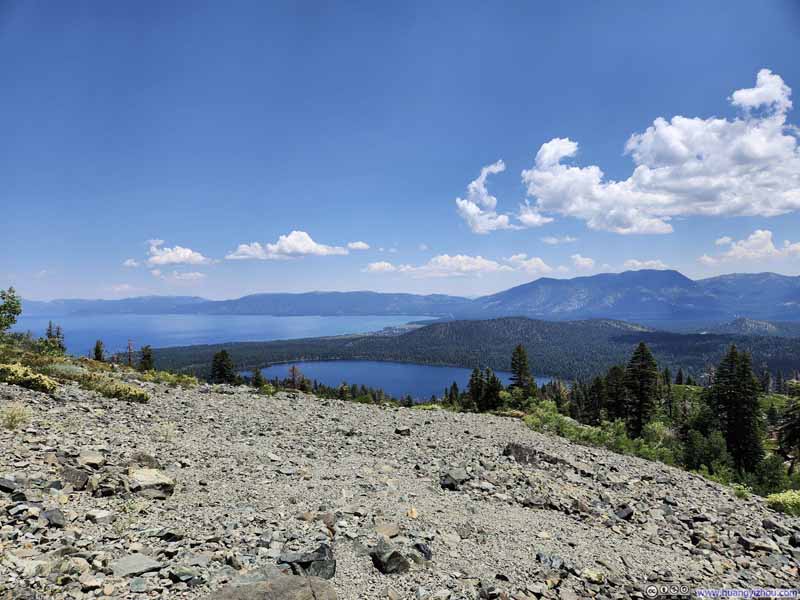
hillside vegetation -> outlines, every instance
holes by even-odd
[[[683,334],[660,332],[638,325],[609,320],[551,322],[522,318],[501,318],[481,321],[457,321],[434,323],[397,336],[355,335],[266,342],[251,342],[154,349],[156,364],[161,368],[206,375],[214,353],[224,347],[239,368],[246,369],[276,363],[306,360],[381,360],[464,367],[487,366],[497,370],[510,370],[510,355],[517,344],[524,345],[536,374],[571,379],[592,376],[625,360],[640,341],[645,341],[651,348],[659,363],[676,371],[679,367],[697,376],[719,361],[730,344],[735,343],[752,354],[755,367],[788,373],[800,367],[800,339],[742,336],[722,334]]]

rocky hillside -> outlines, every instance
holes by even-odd
[[[0,383],[0,408],[14,402],[28,407],[31,420],[16,430],[0,429],[0,598],[96,598],[308,599],[617,598],[641,597],[645,585],[666,582],[693,587],[793,587],[800,578],[800,521],[769,511],[760,499],[736,499],[729,489],[672,468],[536,434],[516,419],[368,406],[297,395],[259,396],[244,388],[201,387],[187,390],[145,383],[152,399],[146,404],[124,403],[66,384],[51,396]]]

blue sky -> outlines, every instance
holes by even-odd
[[[3,242],[0,251],[0,288],[13,284],[28,298],[119,297],[157,293],[232,297],[254,292],[364,289],[478,295],[544,276],[564,277],[645,266],[669,266],[696,278],[732,271],[774,271],[800,275],[800,160],[796,90],[800,89],[800,4],[789,0],[754,3],[721,1],[531,3],[219,2],[0,2],[0,213]]]

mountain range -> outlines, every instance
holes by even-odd
[[[621,319],[667,329],[694,330],[743,318],[765,321],[800,321],[800,276],[788,276],[772,273],[732,274],[697,280],[693,280],[674,270],[639,270],[564,279],[543,278],[494,294],[473,299],[438,294],[425,295],[360,291],[353,292],[268,293],[251,295],[229,300],[209,300],[197,297],[150,296],[117,300],[84,300],[24,301],[24,313],[30,315],[105,314],[188,314],[297,316],[306,315],[391,315],[430,316],[452,319],[481,319],[508,316],[522,316],[546,320],[605,319]]]

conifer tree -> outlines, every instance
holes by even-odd
[[[236,374],[234,368],[233,362],[227,351],[223,349],[214,354],[212,361],[211,374],[210,378],[212,383],[235,383],[236,379]]]
[[[532,379],[526,349],[520,344],[513,350],[511,361],[511,387],[521,388],[527,392],[529,388]]]
[[[266,383],[260,368],[254,368],[251,383],[257,389],[259,389],[265,385]]]
[[[140,350],[140,358],[138,366],[138,371],[144,372],[154,370],[154,360],[151,346],[145,344]]]
[[[588,398],[586,416],[586,422],[592,425],[597,425],[607,417],[606,405],[607,403],[605,382],[602,377],[597,377],[593,380],[588,392]]]
[[[678,385],[684,385],[684,373],[682,369],[683,368],[679,368],[675,380],[675,384]]]
[[[0,290],[0,334],[16,323],[17,317],[22,313],[22,306],[21,301],[14,288],[10,287],[6,290]]]
[[[102,341],[98,339],[95,344],[93,352],[93,357],[95,361],[101,362],[105,361],[104,349],[104,345]]]
[[[645,343],[641,342],[633,354],[625,370],[625,382],[629,397],[629,411],[627,421],[628,430],[631,437],[640,437],[644,428],[656,414],[658,389],[660,376],[655,359]]]
[[[468,383],[467,394],[467,404],[465,408],[472,411],[478,410],[481,403],[484,391],[484,384],[483,373],[476,366],[472,372]]]
[[[762,439],[759,397],[761,390],[760,385],[753,372],[750,355],[745,353],[740,355],[736,373],[736,382],[738,390],[738,399],[734,406],[730,407],[727,444],[736,468],[745,472],[754,472],[764,458]]]
[[[628,393],[625,383],[625,371],[623,367],[619,366],[614,366],[608,372],[605,379],[605,387],[607,418],[612,421],[620,419],[625,419],[627,415],[627,397]]]
[[[485,383],[483,387],[483,393],[478,408],[480,412],[487,412],[497,410],[501,406],[500,394],[503,390],[503,384],[491,368],[487,368],[485,372],[484,379]]]

